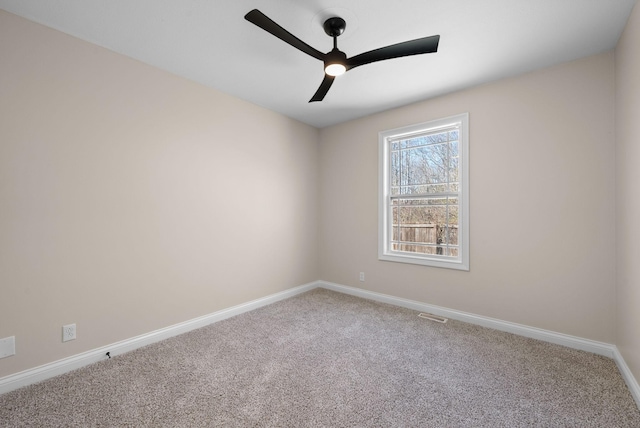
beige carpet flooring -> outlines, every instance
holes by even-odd
[[[205,427],[640,427],[640,413],[612,359],[456,321],[441,324],[419,318],[417,312],[320,289],[315,290],[209,326],[0,396],[0,426],[7,427]]]

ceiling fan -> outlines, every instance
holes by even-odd
[[[322,101],[333,83],[335,77],[353,68],[370,63],[384,60],[413,55],[437,52],[440,36],[436,35],[399,43],[373,50],[348,58],[345,53],[337,49],[337,37],[343,33],[346,27],[346,22],[341,17],[333,17],[326,20],[323,25],[325,33],[333,38],[333,49],[327,53],[323,53],[310,46],[283,28],[257,9],[253,9],[245,15],[245,19],[268,32],[301,51],[315,58],[324,62],[325,76],[320,86],[309,102]]]

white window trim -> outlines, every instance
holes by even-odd
[[[378,256],[379,260],[414,264],[469,271],[469,117],[469,113],[462,114],[418,124],[379,132],[379,198],[378,203],[379,211]],[[458,260],[447,260],[427,255],[417,255],[390,251],[389,246],[389,233],[388,220],[390,216],[389,197],[389,140],[396,139],[404,135],[408,135],[448,126],[460,122],[459,157],[459,168],[460,186],[459,199],[460,203],[459,232],[459,240],[460,256]]]

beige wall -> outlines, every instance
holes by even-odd
[[[610,343],[615,341],[614,139],[614,54],[609,52],[540,71],[382,113],[321,130],[320,163],[320,273],[321,279],[495,318]],[[381,261],[377,260],[378,131],[458,114],[470,113],[470,272]],[[357,281],[360,270],[366,273],[365,283]]]
[[[16,335],[17,355],[0,360],[0,377],[148,332],[318,279],[317,249],[318,130],[304,124],[0,11],[0,337]],[[61,325],[77,322],[78,340],[61,344]]]
[[[640,380],[640,185],[640,7],[636,5],[616,49],[616,130],[617,134],[616,183],[617,188],[616,205],[616,217],[617,293],[617,334],[616,343],[636,379]]]
[[[640,12],[636,8],[615,54],[607,53],[319,130],[261,108],[0,11],[0,337],[16,335],[18,354],[0,361],[0,377],[150,331],[321,278],[330,281],[610,343],[617,343],[636,377],[640,379],[640,273],[637,242],[640,195],[637,189],[640,132],[639,59]],[[377,132],[464,112],[470,112],[471,142],[471,270],[467,272],[377,261]],[[78,324],[78,340],[61,344],[61,325]],[[358,272],[366,272],[366,283],[358,282]]]

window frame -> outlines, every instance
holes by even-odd
[[[379,260],[469,271],[469,122],[469,113],[464,113],[448,117],[379,132],[379,186],[378,197],[379,219],[378,244],[378,256]],[[458,258],[454,259],[443,256],[395,251],[391,249],[390,240],[392,223],[390,225],[391,213],[390,180],[390,143],[394,140],[410,135],[432,132],[437,129],[448,127],[459,124],[460,137],[458,141],[458,172],[459,180],[458,199],[459,209],[458,240],[459,252]]]

